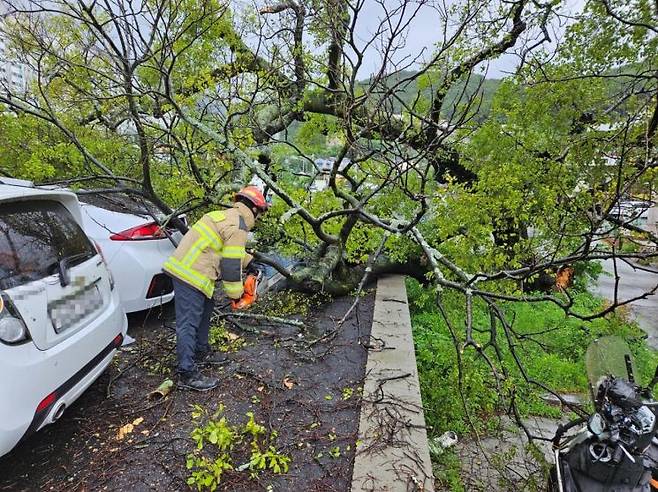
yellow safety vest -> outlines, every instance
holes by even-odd
[[[169,274],[199,290],[208,298],[212,298],[216,280],[221,276],[224,290],[228,297],[236,299],[243,294],[242,269],[251,260],[251,256],[246,254],[245,247],[248,232],[253,226],[254,218],[249,208],[239,203],[227,211],[216,211],[206,214],[193,225],[184,237],[174,253],[164,264],[163,269]]]

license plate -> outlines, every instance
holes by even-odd
[[[70,295],[55,301],[49,304],[49,315],[56,333],[60,333],[73,326],[102,306],[102,297],[96,283],[93,283]]]

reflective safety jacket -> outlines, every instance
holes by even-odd
[[[246,205],[237,202],[231,209],[207,213],[193,225],[185,235],[172,256],[168,258],[163,267],[164,271],[204,293],[208,298],[212,298],[216,280],[221,277],[225,293],[232,299],[239,299],[243,293],[242,270],[253,258],[244,251],[248,232],[252,229],[255,219],[253,214]]]

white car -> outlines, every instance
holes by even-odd
[[[630,201],[622,201],[616,204],[611,210],[609,216],[614,219],[630,223],[638,227],[644,227],[647,225],[649,217],[649,209],[653,206],[652,202],[638,200],[634,201],[628,200]]]
[[[164,218],[155,206],[145,201],[132,198],[124,194],[93,195],[80,195],[83,214],[83,228],[86,234],[98,244],[114,277],[124,310],[128,313],[145,310],[165,303],[174,298],[172,279],[162,271],[163,263],[174,251],[182,236],[180,232],[168,226],[163,232],[154,220]]]
[[[0,179],[0,456],[5,454],[24,438],[56,420],[109,365],[116,350],[122,344],[127,328],[127,320],[110,274],[96,247],[81,229],[82,215],[77,196],[67,191],[51,191],[18,184],[15,180]]]

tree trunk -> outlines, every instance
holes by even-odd
[[[310,261],[293,271],[291,276],[288,280],[288,287],[292,289],[310,293],[324,292],[334,296],[348,295],[356,289],[366,273],[366,264],[351,264],[341,257],[336,262],[336,251],[332,245],[326,255],[318,260]],[[373,266],[368,278],[369,282],[381,276],[388,274],[400,274],[410,276],[422,283],[428,282],[425,275],[428,271],[428,267],[421,264],[418,260],[401,263],[394,262],[383,256]]]

